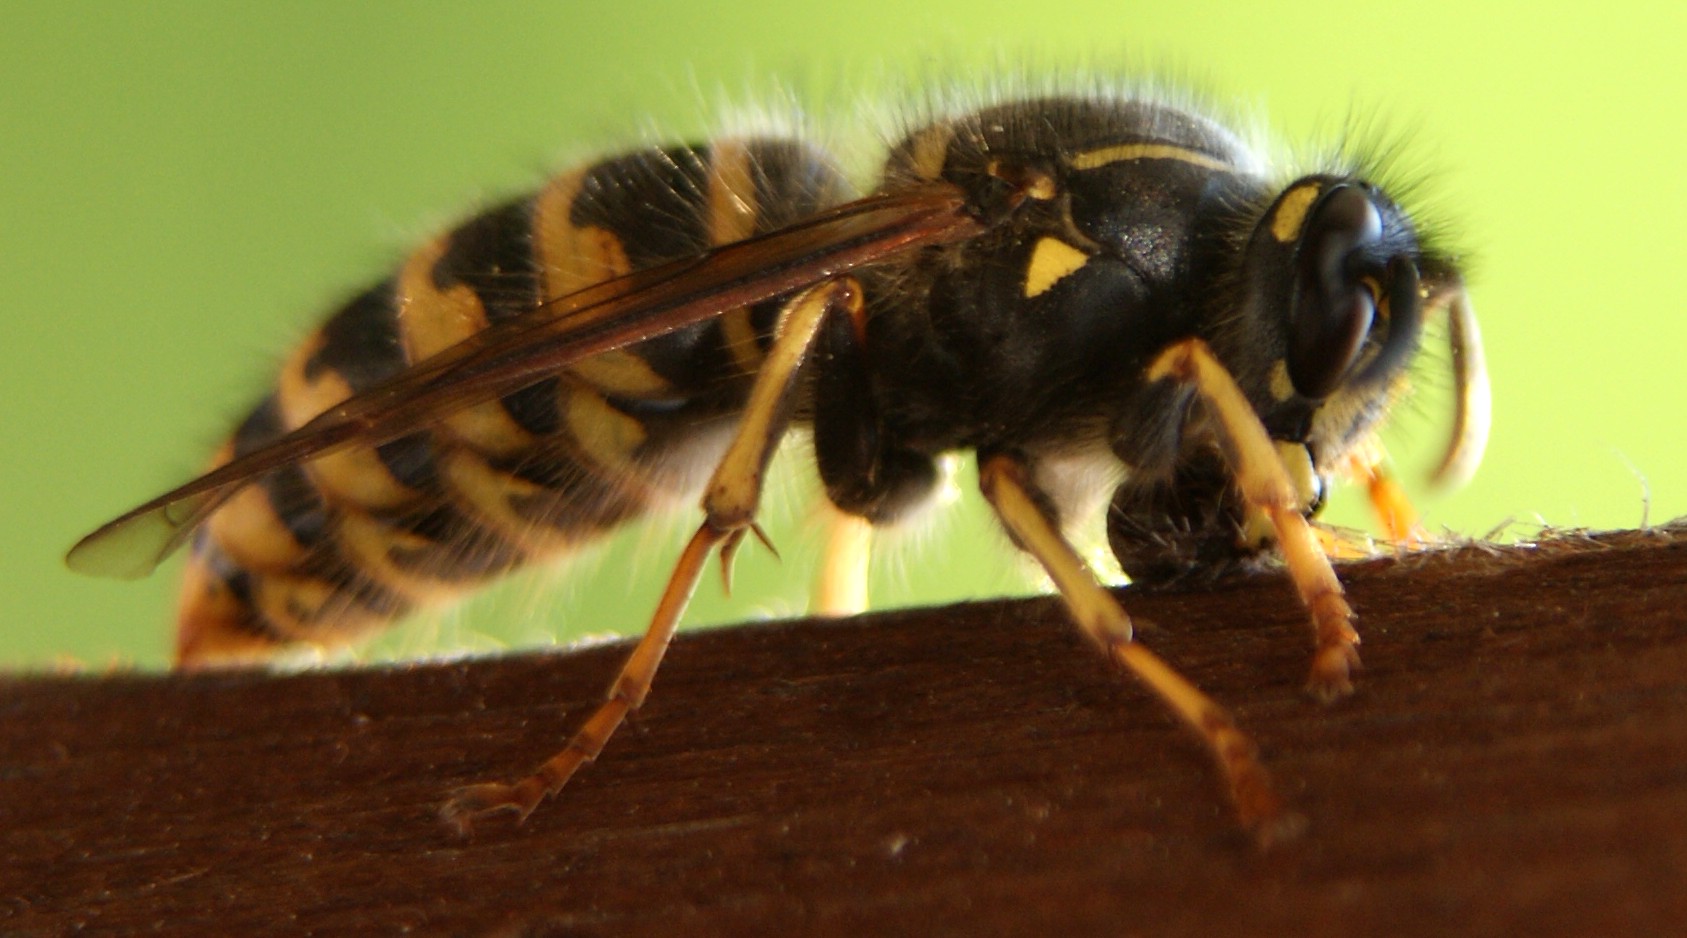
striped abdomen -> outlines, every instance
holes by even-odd
[[[448,599],[512,568],[553,558],[662,503],[693,496],[714,466],[770,338],[779,304],[765,303],[585,361],[521,391],[441,416],[436,425],[375,447],[358,447],[273,472],[235,495],[198,532],[185,574],[179,617],[178,660],[184,664],[261,656],[286,643],[342,644],[423,605]],[[490,210],[413,253],[393,278],[361,294],[328,319],[285,363],[276,387],[239,426],[219,461],[259,447],[345,399],[494,324],[606,279],[786,225],[848,196],[845,183],[822,155],[795,142],[754,141],[638,152],[558,177],[536,195]]]

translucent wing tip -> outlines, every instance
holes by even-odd
[[[143,506],[114,520],[81,539],[65,556],[66,567],[79,574],[126,579],[140,579],[152,573],[161,562],[183,544],[193,529],[219,500],[208,493],[187,498]]]

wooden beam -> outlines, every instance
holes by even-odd
[[[1277,575],[1236,579],[1197,589],[1122,593],[1146,641],[1236,712],[1308,827],[1300,841],[1262,855],[1236,830],[1204,751],[1153,703],[1079,640],[1053,599],[1018,600],[682,634],[649,702],[595,764],[522,826],[489,822],[464,842],[435,818],[444,791],[462,784],[519,774],[550,753],[601,694],[626,645],[458,662],[288,675],[13,677],[0,685],[0,932],[428,933],[525,935],[962,933],[967,934],[1665,934],[1687,922],[1687,526],[1501,548],[1475,547],[1344,566],[1366,641],[1358,695],[1328,708],[1300,693],[1309,640],[1290,586]]]

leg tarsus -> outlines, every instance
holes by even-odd
[[[475,822],[502,813],[514,813],[519,826],[543,800],[559,791],[581,766],[594,760],[609,737],[643,698],[649,684],[628,678],[636,653],[624,667],[609,697],[575,733],[565,748],[544,763],[530,775],[513,783],[483,783],[456,789],[440,810],[441,818],[460,836],[470,836]]]
[[[647,696],[652,680],[711,553],[730,534],[721,532],[706,521],[691,538],[675,567],[646,632],[628,656],[606,698],[569,739],[567,745],[528,776],[513,783],[484,783],[455,790],[441,809],[441,818],[461,836],[471,834],[474,823],[493,815],[514,812],[520,824],[543,799],[559,791],[582,765],[595,759],[614,732]]]
[[[441,819],[457,836],[466,838],[472,836],[475,823],[499,813],[512,812],[516,815],[516,824],[521,825],[543,799],[552,793],[543,788],[534,775],[515,783],[481,783],[456,789],[439,811]]]
[[[1352,673],[1360,668],[1361,664],[1357,651],[1350,645],[1337,645],[1319,649],[1315,654],[1306,685],[1306,691],[1322,703],[1332,703],[1353,693]]]
[[[1352,625],[1353,613],[1339,582],[1311,527],[1296,510],[1272,506],[1268,508],[1286,565],[1312,620],[1315,648],[1306,688],[1312,695],[1327,702],[1349,695],[1353,691],[1352,674],[1360,665],[1357,647],[1361,638]]]

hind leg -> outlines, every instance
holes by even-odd
[[[559,791],[582,765],[594,760],[628,715],[642,704],[685,609],[711,554],[720,550],[723,575],[729,573],[732,554],[748,532],[765,541],[754,521],[769,461],[788,424],[796,375],[822,322],[835,312],[853,316],[862,301],[855,281],[842,278],[812,287],[793,298],[782,313],[779,335],[757,375],[736,434],[704,492],[705,520],[686,546],[666,586],[648,628],[623,665],[603,703],[582,724],[563,749],[539,766],[532,774],[513,783],[484,783],[457,790],[440,810],[443,819],[462,834],[469,833],[474,822],[496,813],[511,812],[524,820],[543,799]]]

